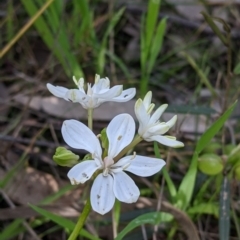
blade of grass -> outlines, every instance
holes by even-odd
[[[219,38],[225,46],[226,45],[228,44],[228,41],[227,40],[218,27],[214,22],[211,16],[204,12],[201,12],[201,13],[204,17],[205,21],[207,22],[214,32]]]
[[[107,45],[107,40],[109,36],[113,29],[120,19],[122,15],[125,10],[125,8],[121,8],[118,12],[113,15],[112,19],[111,19],[106,31],[103,37],[103,39],[100,47],[98,56],[97,61],[98,73],[101,75],[103,73],[105,62],[105,56]]]
[[[155,36],[154,35],[150,50],[149,59],[148,65],[147,74],[150,74],[151,73],[156,62],[157,57],[159,54],[161,50],[164,36],[165,35],[166,25],[166,18],[165,18],[161,20],[157,28]]]
[[[212,86],[210,82],[204,73],[199,67],[195,61],[190,55],[185,52],[181,51],[183,52],[180,52],[180,56],[181,54],[188,62],[191,66],[196,72],[200,78],[201,80],[206,86],[212,94],[213,96],[217,96],[217,94],[215,90]]]
[[[169,175],[167,170],[165,166],[162,170],[163,177],[164,177],[168,187],[169,192],[171,196],[172,200],[175,200],[177,193],[176,187],[175,186]],[[160,159],[161,158],[160,155],[160,151],[158,145],[158,143],[156,142],[154,142],[154,153],[156,157]]]
[[[152,41],[154,33],[157,20],[160,7],[161,1],[159,0],[149,0],[147,13],[146,18],[145,35],[146,33],[146,46],[149,50],[151,47]]]
[[[8,226],[4,228],[2,232],[0,234],[0,239],[9,239],[9,235],[10,236],[15,232],[18,227],[22,225],[22,221],[24,220],[21,219],[15,219],[15,220],[11,222]]]
[[[219,221],[219,232],[220,240],[227,240],[229,239],[230,227],[230,197],[231,199],[230,190],[230,183],[227,177],[225,177],[222,184],[222,187],[220,195],[220,199],[219,216],[220,216]]]
[[[37,10],[33,17],[29,20],[27,24],[25,24],[22,28],[15,36],[0,52],[0,60],[11,48],[22,36],[34,23],[41,15],[50,5],[55,0],[50,0],[46,2],[38,12]],[[27,1],[30,2],[32,1]]]
[[[66,228],[71,231],[74,229],[75,225],[75,223],[67,219],[60,216],[54,214],[48,211],[36,206],[29,204],[31,208],[35,210],[35,211],[49,219],[65,229]],[[93,240],[99,240],[99,238],[95,236],[94,236],[84,229],[82,229],[79,234],[79,235],[87,238]]]
[[[70,76],[74,75],[78,78],[83,76],[83,72],[81,68],[78,63],[76,58],[71,52],[69,41],[67,38],[67,33],[66,29],[64,25],[60,23],[61,16],[56,9],[57,7],[54,5],[51,9],[51,11],[47,11],[45,15],[44,14],[45,18],[41,16],[33,23],[45,43],[55,56],[62,65],[67,75]],[[34,1],[21,0],[26,10],[30,16],[34,16],[38,9]]]
[[[178,206],[182,209],[186,209],[188,206],[191,200],[193,193],[197,172],[197,165],[198,157],[201,152],[207,145],[211,140],[219,131],[223,126],[227,119],[229,118],[237,103],[237,101],[231,106],[230,106],[224,114],[208,128],[208,129],[200,138],[197,143],[195,151],[192,158],[191,164],[189,168],[180,185],[178,192]]]

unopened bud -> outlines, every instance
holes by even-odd
[[[79,159],[79,156],[75,154],[71,151],[66,149],[67,148],[62,147],[58,147],[56,150],[55,155],[54,154],[53,159],[58,165],[62,166],[66,166],[71,167],[77,164]]]
[[[203,154],[203,155],[199,157],[198,162],[198,167],[200,170],[202,172],[207,175],[216,175],[220,173],[223,169],[223,164],[222,160],[218,155],[214,154]]]

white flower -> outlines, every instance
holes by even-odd
[[[104,214],[111,210],[114,204],[116,198],[120,201],[128,203],[136,202],[140,194],[139,190],[134,182],[124,171],[131,172],[139,176],[150,176],[158,172],[165,164],[164,160],[159,159],[135,155],[126,156],[115,163],[114,158],[127,146],[132,142],[135,132],[135,124],[133,118],[128,114],[121,114],[112,119],[107,128],[106,131],[109,143],[108,155],[102,158],[102,151],[100,143],[98,139],[90,129],[80,122],[73,120],[65,120],[62,127],[62,134],[66,143],[73,148],[86,150],[92,154],[92,160],[86,160],[76,165],[68,172],[68,176],[72,184],[76,184],[83,183],[90,179],[97,170],[99,174],[98,174],[92,186],[90,196],[93,210],[101,214]]]
[[[142,99],[138,99],[135,104],[135,113],[137,118],[139,122],[139,127],[138,132],[141,137],[145,140],[150,142],[151,141],[156,141],[164,145],[172,147],[182,147],[185,145],[181,142],[176,140],[176,138],[172,136],[161,136],[164,134],[176,123],[177,117],[176,115],[171,119],[167,122],[160,122],[159,119],[167,107],[169,105],[165,104],[161,105],[151,116],[151,113],[155,105],[151,102],[152,97],[152,93],[150,90],[146,95],[142,101]]]
[[[84,80],[85,79],[81,78],[77,81],[75,77],[73,77],[73,80],[78,87],[78,89],[68,89],[64,87],[56,86],[52,86],[54,85],[48,83],[47,86],[48,90],[55,96],[64,99],[68,101],[77,102],[81,104],[83,108],[88,109],[97,107],[103,103],[107,101],[120,102],[125,102],[131,100],[135,96],[136,92],[136,88],[131,88],[123,91],[123,85],[117,85],[111,88],[110,87],[110,82],[108,78],[100,78],[99,74],[95,76],[95,83],[92,87],[89,82],[87,86],[87,90],[85,93],[84,86]]]

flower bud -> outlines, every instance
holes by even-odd
[[[200,170],[202,172],[207,175],[216,175],[220,173],[223,169],[223,163],[221,158],[215,154],[206,153],[199,157],[198,162],[198,167]]]
[[[221,144],[217,142],[212,142],[208,144],[203,150],[204,153],[217,153],[221,148]]]
[[[78,163],[79,156],[75,154],[71,151],[66,149],[67,148],[62,147],[58,147],[56,150],[54,157],[53,155],[53,159],[58,165],[62,166],[66,166],[71,167]]]
[[[236,163],[240,163],[240,145],[237,146],[230,144],[226,146],[226,152],[228,156],[228,158],[227,162],[232,164],[233,165],[238,164]]]
[[[100,137],[102,145],[102,148],[107,149],[108,149],[108,146],[109,144],[106,132],[106,128],[104,128],[101,132],[101,136]]]
[[[239,181],[240,181],[240,164],[238,165],[237,165],[234,171],[235,178]]]

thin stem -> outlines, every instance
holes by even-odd
[[[93,127],[93,110],[94,109],[90,108],[88,110],[88,126],[92,131]]]
[[[135,147],[137,144],[143,140],[141,136],[140,135],[136,135],[133,141],[118,154],[114,159],[116,161],[117,161],[123,156],[131,149]]]
[[[91,206],[90,199],[89,197],[84,207],[83,211],[78,220],[77,224],[76,224],[74,229],[73,231],[68,239],[69,240],[75,240],[79,234],[79,233],[81,230],[91,210]]]
[[[2,58],[11,48],[22,36],[34,23],[43,13],[49,6],[54,0],[48,0],[37,13],[26,23],[14,37],[0,52],[0,58]]]
[[[90,197],[89,197],[83,209],[83,211],[81,215],[80,215],[76,225],[73,231],[68,239],[69,240],[75,240],[78,236],[85,223],[86,220],[91,210],[91,206]],[[92,131],[93,125],[93,109],[88,109],[88,126]]]

